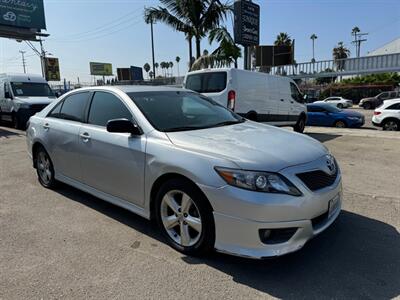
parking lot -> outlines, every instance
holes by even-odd
[[[324,143],[339,161],[343,174],[344,200],[342,214],[334,225],[322,234],[311,241],[299,252],[278,258],[260,261],[239,258],[216,253],[206,258],[185,257],[165,244],[154,225],[138,216],[70,187],[63,185],[55,191],[43,189],[37,181],[35,172],[26,153],[25,133],[2,126],[0,130],[0,299],[110,298],[150,298],[253,299],[271,297],[287,299],[326,299],[339,298],[388,299],[400,296],[400,188],[398,184],[400,176],[400,134],[396,132],[385,132],[374,129],[368,122],[363,129],[306,128],[306,134]]]

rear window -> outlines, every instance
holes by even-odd
[[[201,93],[214,93],[223,91],[226,87],[227,81],[227,72],[212,72],[210,73],[204,73],[189,75],[186,80],[185,88]]]

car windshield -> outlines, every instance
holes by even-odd
[[[155,128],[160,131],[165,132],[192,130],[223,126],[244,122],[243,118],[220,105],[214,101],[204,96],[189,92],[183,91],[164,91],[160,92],[141,92],[127,93],[134,102],[153,126]]]
[[[14,95],[18,97],[55,97],[55,96],[53,92],[47,83],[43,83],[21,82],[11,82],[11,85]]]

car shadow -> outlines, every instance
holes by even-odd
[[[263,260],[254,260],[217,253],[201,258],[182,256],[182,260],[191,265],[207,265],[232,277],[233,281],[279,298],[286,299],[340,299],[349,298],[388,299],[397,297],[400,293],[400,236],[396,228],[386,223],[343,210],[341,215],[335,223],[323,233],[307,243],[304,248],[297,252],[280,257]],[[165,241],[153,223],[124,209],[108,203],[86,193],[63,184],[56,191],[62,195],[72,200],[80,203],[163,243]]]
[[[335,134],[319,133],[307,133],[305,134],[323,143],[324,142],[325,142],[341,137],[342,135]]]
[[[20,136],[23,135],[19,132],[12,131],[7,129],[3,127],[0,127],[0,138],[8,138],[12,136]]]

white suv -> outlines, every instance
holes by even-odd
[[[387,100],[380,106],[374,111],[374,115],[372,119],[372,123],[376,126],[384,128],[382,130],[396,131],[400,130],[400,98],[396,98],[398,99]]]

